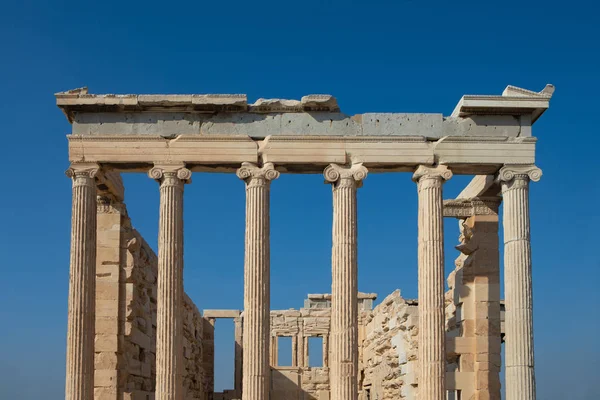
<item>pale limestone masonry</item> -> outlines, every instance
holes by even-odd
[[[448,358],[457,379],[448,382],[448,390],[461,392],[463,397],[487,398],[491,400],[500,400],[500,359],[501,329],[497,226],[499,221],[496,214],[474,216],[459,220],[461,233],[458,248],[461,253],[456,261],[456,268],[448,277],[449,290],[446,294],[447,310],[446,314],[448,335],[461,345],[454,350],[447,350]],[[465,381],[473,384],[463,385]]]
[[[322,306],[333,297],[329,294],[312,294],[305,302],[306,306],[298,310],[271,311],[271,332],[272,342],[277,343],[279,337],[292,337],[292,366],[279,366],[277,360],[278,346],[271,347],[272,373],[271,400],[299,399],[314,400],[330,399],[330,362],[334,348],[330,347],[332,331],[332,308]],[[372,294],[358,293],[357,336],[358,343],[362,343],[364,332],[365,321],[371,312],[371,305],[376,296]],[[321,367],[310,367],[310,361],[314,356],[309,355],[309,338],[320,337],[323,343]]]
[[[548,107],[555,87],[548,85],[540,92],[509,86],[498,96],[462,96],[451,115],[391,113],[343,114],[332,95],[308,95],[299,100],[260,99],[249,105],[245,95],[93,95],[83,88],[56,94],[57,103],[72,125],[72,134],[68,135],[70,167],[67,174],[73,179],[72,223],[66,381],[66,400],[88,400],[92,398],[154,398],[163,400],[214,399],[270,400],[280,398],[331,400],[372,400],[370,395],[428,400],[498,399],[499,385],[501,315],[497,213],[501,201],[505,204],[503,221],[506,303],[506,400],[535,400],[529,213],[529,181],[538,181],[542,173],[535,165],[536,141],[531,127]],[[299,315],[284,315],[284,324],[270,319],[269,182],[281,173],[322,173],[333,187],[332,294],[308,299]],[[183,291],[183,188],[193,173],[209,172],[236,173],[246,182],[246,227],[243,312],[213,311],[202,317]],[[357,289],[357,189],[368,173],[412,173],[418,188],[418,305],[393,296],[373,312],[367,295],[362,301]],[[140,263],[143,272],[125,272],[130,266],[128,254],[153,254],[139,235],[133,235],[123,204],[124,190],[119,173],[147,173],[159,182],[160,204],[158,259]],[[221,393],[214,393],[214,331],[216,318],[235,318],[235,388]],[[448,280],[451,289],[444,298],[444,217],[460,218],[461,241],[455,270]],[[475,175],[457,199],[442,200],[442,183],[453,175]],[[279,332],[292,328],[293,367],[277,367]],[[309,341],[312,333],[321,337],[324,354],[320,369],[310,368]],[[418,322],[416,347],[411,323],[416,315]],[[115,226],[130,236],[114,235]]]
[[[373,399],[386,400],[411,399],[416,398],[417,388],[418,364],[417,360],[418,338],[418,309],[415,301],[406,300],[401,297],[400,291],[396,290],[382,301],[373,311],[366,320],[364,341],[362,345],[363,352],[362,363],[364,371],[361,386],[362,390],[360,400],[369,400]]]
[[[95,393],[93,398],[97,400],[138,399],[154,399],[156,371],[157,290],[158,258],[148,244],[132,226],[125,205],[121,201],[109,196],[100,196],[98,201],[97,226],[96,322],[95,349]],[[202,361],[205,354],[203,336],[210,333],[210,327],[189,298],[183,295],[183,351],[184,361],[183,386],[186,400],[207,400],[212,392],[212,376],[204,371]]]

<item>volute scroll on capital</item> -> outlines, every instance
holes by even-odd
[[[519,165],[515,164],[511,165],[510,164],[502,167],[498,173],[497,177],[498,181],[503,182],[509,182],[514,180],[515,178],[528,179],[534,182],[538,182],[542,176],[542,170],[536,166],[532,164],[528,165]]]
[[[73,163],[65,172],[66,176],[72,179],[73,183],[73,187],[83,187],[81,186],[95,187],[96,185],[95,178],[100,170],[100,165],[96,163]]]
[[[94,178],[98,173],[101,168],[99,164],[95,163],[72,163],[69,167],[65,172],[66,176],[70,178],[74,178],[80,176],[90,178]]]
[[[350,182],[351,184],[355,184],[359,187],[362,186],[362,181],[368,176],[368,169],[361,163],[356,163],[349,167],[336,164],[331,164],[325,168],[323,175],[325,179],[325,184],[334,184],[334,187],[340,186],[345,182]]]
[[[243,162],[240,168],[236,171],[236,175],[242,180],[247,182],[257,179],[262,179],[267,181],[271,181],[276,179],[281,175],[275,168],[273,163],[266,163],[261,167],[253,163],[247,162]]]
[[[419,165],[415,171],[412,178],[414,182],[418,182],[422,179],[434,179],[444,181],[451,179],[453,175],[452,171],[445,165],[430,166],[424,165]]]
[[[162,183],[168,180],[172,180],[174,184],[179,183],[176,181],[180,181],[187,184],[191,182],[191,171],[186,168],[184,164],[155,164],[154,167],[149,170],[148,175],[150,178]]]

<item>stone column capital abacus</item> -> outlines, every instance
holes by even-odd
[[[87,186],[95,185],[94,180],[100,169],[100,165],[96,163],[72,163],[69,167],[65,172],[66,176],[73,180],[73,185],[76,186],[84,185]]]
[[[277,179],[281,175],[275,168],[273,163],[266,163],[261,167],[256,164],[248,162],[243,162],[240,168],[236,171],[236,175],[248,185],[264,185],[273,180]]]
[[[161,186],[178,186],[178,185],[191,183],[191,171],[185,167],[185,164],[155,164],[154,167],[149,170],[148,175],[150,178],[155,180],[161,184]]]
[[[324,172],[325,184],[333,184],[333,188],[343,187],[347,187],[349,186],[358,188],[362,186],[362,181],[368,176],[368,169],[361,163],[356,163],[348,167],[337,164],[331,164],[325,168]]]
[[[442,183],[452,178],[453,174],[451,170],[445,165],[432,166],[420,165],[415,171],[412,178],[414,182],[418,183],[424,180],[433,180]]]
[[[532,164],[527,165],[519,164],[507,164],[502,167],[498,173],[497,177],[498,181],[508,183],[516,179],[523,180],[529,180],[537,182],[541,179],[542,175],[542,170],[536,166]]]

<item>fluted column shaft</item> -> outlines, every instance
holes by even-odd
[[[94,398],[94,354],[95,326],[95,299],[97,203],[96,186],[94,178],[98,170],[98,164],[83,164],[73,165],[65,173],[73,180],[72,197],[72,220],[70,262],[70,272],[68,306],[68,322],[65,399],[70,400],[89,400]]]
[[[436,167],[419,166],[413,177],[418,186],[418,289],[419,321],[418,359],[420,368],[419,383],[419,400],[442,400],[446,398],[445,383],[445,321],[444,290],[444,248],[443,225],[443,203],[442,188],[444,181],[452,178],[452,172],[445,166],[441,165]]]
[[[270,344],[270,181],[277,178],[279,174],[269,162],[262,167],[249,163],[243,163],[236,175],[246,183],[246,220],[245,243],[244,282],[244,307],[243,342],[244,360],[243,365],[242,400],[269,400],[270,372],[269,352]]]
[[[192,173],[178,164],[177,166],[156,166],[150,170],[149,176],[160,183],[160,206],[158,252],[157,299],[156,372],[156,390],[155,394],[157,400],[183,400],[183,375],[184,371],[183,358],[183,201],[184,183],[189,182]]]
[[[532,165],[526,166],[504,166],[499,173],[499,179],[502,184],[502,192],[504,208],[503,220],[504,230],[504,266],[505,300],[506,307],[505,318],[506,400],[535,400],[536,394],[534,367],[532,292],[529,202],[529,180],[538,181],[541,177],[541,170]]]
[[[327,183],[332,183],[333,199],[332,260],[332,297],[330,343],[331,348],[330,373],[330,386],[331,400],[358,400],[358,326],[357,239],[357,189],[367,175],[367,169],[360,164],[356,164],[349,168],[333,164],[325,168],[324,175]]]

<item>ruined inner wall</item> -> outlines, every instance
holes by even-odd
[[[501,359],[500,352],[502,328],[499,280],[499,269],[498,216],[490,214],[466,217],[459,220],[460,233],[458,249],[460,253],[455,263],[456,267],[448,276],[448,289],[446,296],[446,387],[449,400],[472,400],[479,399],[500,400],[500,377]],[[362,346],[362,385],[361,400],[416,399],[418,392],[418,361],[417,357],[418,339],[418,305],[416,301],[404,300],[397,291],[384,299],[373,311],[366,324],[365,339]]]
[[[107,198],[100,198],[98,206],[97,231],[96,322],[95,357],[95,400],[138,399],[154,399],[156,364],[156,300],[157,258],[154,252],[143,238],[132,226],[124,204]],[[203,360],[204,354],[203,338],[211,333],[204,330],[210,329],[189,297],[185,295],[183,320],[185,369],[184,374],[185,399],[206,400],[212,391],[212,374],[205,373]]]
[[[416,380],[417,362],[418,309],[415,301],[406,300],[401,297],[400,291],[396,290],[385,298],[373,311],[366,321],[364,341],[362,345],[361,370],[361,389],[360,400],[367,400],[376,399],[381,400],[414,399],[416,394],[417,378]]]
[[[298,310],[292,310],[271,311],[271,352],[270,357],[272,370],[271,383],[271,400],[287,400],[292,399],[315,400],[329,399],[330,384],[329,377],[329,343],[331,312],[331,294],[312,294],[305,301],[304,307]],[[363,340],[364,323],[370,312],[375,295],[359,293],[359,343]],[[278,337],[291,337],[292,345],[292,366],[278,366]],[[311,357],[308,342],[310,337],[321,337],[323,346],[321,367],[309,367]]]

